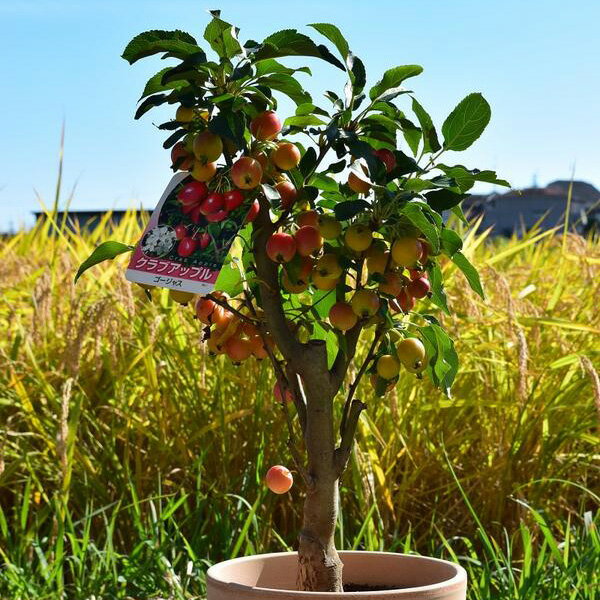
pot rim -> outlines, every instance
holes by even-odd
[[[343,561],[344,555],[367,555],[371,557],[382,556],[391,556],[414,559],[418,559],[447,565],[455,569],[455,575],[438,583],[408,588],[400,588],[393,590],[383,590],[375,592],[378,596],[388,596],[402,594],[410,595],[419,592],[449,591],[453,588],[466,585],[467,573],[461,565],[447,560],[414,554],[373,551],[350,551],[338,551]],[[319,592],[291,590],[253,586],[241,584],[234,581],[225,581],[217,575],[219,569],[237,562],[250,562],[291,555],[297,555],[297,552],[279,552],[253,555],[231,559],[214,564],[207,570],[207,584],[210,579],[211,584],[221,587],[227,587],[234,586],[239,589],[251,590],[268,593],[273,596],[281,594],[287,596],[294,595],[337,596],[340,592]],[[373,591],[350,592],[350,597],[365,595],[373,595]]]

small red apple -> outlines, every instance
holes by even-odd
[[[250,123],[250,130],[253,136],[258,140],[266,141],[275,138],[282,128],[282,124],[274,111],[266,111],[256,116]]]
[[[396,159],[392,151],[385,149],[379,149],[381,150],[376,150],[372,153],[383,162],[385,166],[388,173],[392,171],[396,166]]]
[[[196,250],[197,246],[197,241],[190,237],[184,237],[179,243],[177,247],[177,252],[180,257],[189,257]]]
[[[187,236],[187,227],[183,224],[178,224],[174,229],[174,230],[177,240],[181,240],[185,237]]]
[[[292,259],[296,252],[296,242],[293,236],[289,234],[281,232],[277,232],[272,234],[267,243],[266,248],[266,252],[270,259],[279,263],[288,262]]]
[[[205,216],[205,217],[208,222],[213,223],[220,222],[227,218],[227,217],[229,213],[225,210],[222,210],[222,209],[215,212],[209,214]]]
[[[228,191],[223,194],[224,203],[226,211],[231,211],[239,207],[243,203],[244,199],[244,195],[242,191],[237,189],[233,189]]]
[[[201,205],[200,209],[203,215],[207,215],[211,213],[214,213],[224,208],[225,203],[224,198],[222,194],[218,192],[211,192],[204,200]]]
[[[296,246],[298,253],[302,256],[308,256],[319,250],[323,244],[323,239],[318,229],[311,226],[303,226],[295,233],[294,238],[296,242]]]
[[[196,181],[191,181],[180,190],[177,197],[180,202],[184,205],[196,204],[202,202],[208,194],[208,188],[204,182]]]
[[[290,490],[293,484],[293,477],[290,471],[285,466],[277,465],[270,468],[267,473],[265,478],[267,486],[271,491],[277,494],[285,494]]]
[[[258,200],[254,200],[245,218],[245,223],[249,223],[254,221],[256,218],[260,210],[260,205]]]

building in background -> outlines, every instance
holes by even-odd
[[[463,210],[473,216],[483,215],[481,228],[493,227],[493,234],[507,236],[530,229],[542,219],[541,229],[549,229],[563,222],[568,203],[570,181],[557,180],[543,188],[535,187],[501,193],[495,193],[487,195],[472,195],[463,202]],[[600,192],[593,185],[580,181],[573,181],[569,223],[582,232],[598,227]]]
[[[116,210],[80,210],[58,211],[55,218],[57,223],[62,224],[66,219],[66,224],[68,228],[74,231],[92,231],[107,218],[115,226],[119,224],[127,214],[131,212],[130,210]],[[136,211],[141,227],[148,221],[148,213],[142,210],[143,211]],[[43,211],[33,211],[37,223],[47,220],[47,213]]]

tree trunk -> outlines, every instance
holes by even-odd
[[[307,415],[305,439],[308,459],[307,468],[310,483],[304,505],[303,524],[299,539],[297,584],[301,591],[342,592],[342,572],[343,566],[335,547],[334,537],[338,513],[339,491],[339,483],[335,460],[335,446],[333,408],[333,399],[330,387],[318,374],[318,368],[304,379],[307,402]]]
[[[319,481],[314,488],[308,491],[304,505],[303,526],[299,536],[298,565],[298,588],[303,591],[317,591],[338,592],[343,591],[342,584],[342,573],[343,565],[335,548],[334,537],[338,508],[338,480]]]

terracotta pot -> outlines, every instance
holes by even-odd
[[[467,577],[465,570],[460,566],[450,562],[432,558],[410,555],[376,552],[341,551],[340,556],[344,564],[344,582],[375,587],[379,586],[389,588],[385,591],[349,592],[344,593],[298,592],[295,585],[297,564],[297,553],[281,553],[258,555],[226,561],[212,566],[207,574],[208,600],[242,600],[246,599],[263,600],[333,600],[337,599],[378,600],[465,600]]]

